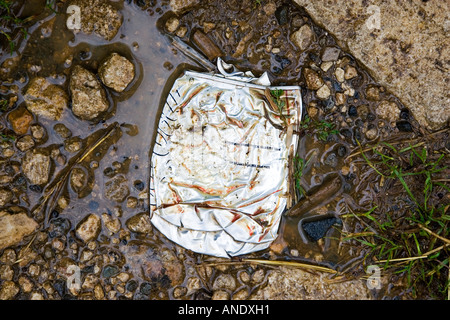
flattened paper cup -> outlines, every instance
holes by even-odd
[[[265,81],[244,75],[205,74],[186,70],[174,83],[168,95],[160,117],[151,157],[150,212],[152,224],[169,239],[181,246],[198,253],[221,257],[228,257],[245,254],[265,249],[276,239],[281,216],[286,207],[288,190],[288,162],[290,153],[295,153],[299,138],[291,133],[298,128],[301,118],[301,97],[300,88],[296,86],[274,87],[255,83],[267,83],[267,76]]]

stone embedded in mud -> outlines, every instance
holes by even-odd
[[[344,76],[345,80],[349,80],[357,76],[358,74],[358,73],[355,67],[351,66],[352,65],[347,65],[346,67]]]
[[[367,99],[373,101],[379,101],[380,99],[380,91],[378,87],[374,86],[368,86],[366,89],[365,94]]]
[[[24,107],[20,107],[8,113],[8,120],[13,130],[17,135],[21,135],[25,134],[28,130],[32,121],[33,121],[33,117],[31,113],[25,108]]]
[[[43,77],[37,77],[32,80],[24,96],[24,97],[28,110],[37,115],[53,120],[58,120],[61,116],[68,103],[68,98],[66,92],[60,87],[50,83]]]
[[[20,290],[18,286],[12,281],[8,280],[9,281],[4,281],[0,290],[0,300],[9,300],[13,298],[18,294]]]
[[[119,202],[123,202],[129,194],[129,190],[128,183],[127,179],[122,175],[119,175],[114,177],[110,180],[105,183],[105,187],[104,191],[105,197],[111,200]]]
[[[24,152],[34,147],[35,143],[31,136],[32,135],[26,135],[17,140],[16,145],[19,150],[23,152]]]
[[[302,51],[306,50],[309,46],[315,39],[316,35],[315,34],[307,24],[305,24],[298,30],[291,35],[291,41]]]
[[[21,242],[24,237],[30,234],[35,231],[39,224],[34,220],[26,215],[23,211],[22,213],[12,214],[7,213],[3,215],[0,214],[0,250],[11,246]]]
[[[378,135],[377,129],[376,128],[372,128],[368,130],[367,130],[365,134],[365,135],[368,140],[372,140],[376,138]]]
[[[408,121],[397,121],[396,123],[396,127],[397,127],[399,131],[406,132],[412,132],[413,130],[412,126],[411,125]]]
[[[325,100],[330,96],[331,92],[329,87],[325,84],[320,88],[319,89],[316,93],[318,98],[324,100]]]
[[[76,232],[77,236],[85,242],[88,242],[92,240],[96,239],[101,230],[101,218],[94,214],[90,214],[82,220],[78,225],[76,229]]]
[[[12,198],[13,194],[12,193],[9,189],[1,188],[0,191],[0,207],[2,207],[9,203]]]
[[[112,53],[111,55],[107,57],[105,61],[100,65],[98,72],[100,78],[104,84],[108,87],[113,89],[118,92],[122,92],[130,83],[134,79],[135,73],[135,69],[133,64],[126,58],[116,53]]]
[[[126,221],[126,225],[128,228],[130,230],[137,233],[150,233],[152,229],[149,214],[145,212],[142,212],[130,218]]]
[[[54,125],[53,129],[56,134],[63,139],[66,139],[71,137],[72,136],[72,132],[62,123],[58,123]]]
[[[342,68],[338,67],[337,69],[336,67],[335,74],[336,80],[340,82],[340,83],[344,82],[345,78],[345,72]]]
[[[119,219],[113,217],[107,213],[103,213],[102,215],[102,219],[104,224],[109,231],[113,234],[119,232],[119,231],[121,227],[121,223]]]
[[[318,74],[318,73],[313,70],[309,68],[305,68],[303,72],[303,73],[306,83],[307,88],[311,90],[317,90],[321,88],[324,84],[323,80],[322,79]]]
[[[101,84],[93,73],[78,65],[72,69],[69,86],[72,98],[72,112],[78,117],[83,120],[92,120],[99,116],[103,112],[107,110],[109,106],[105,91]]]
[[[33,185],[41,185],[47,183],[49,178],[51,164],[50,157],[42,151],[37,149],[27,151],[25,155],[22,160],[22,170],[24,174]]]
[[[226,289],[224,290],[234,291],[236,288],[236,281],[234,277],[230,274],[221,274],[215,278],[213,285],[213,290]]]
[[[325,236],[326,232],[329,230],[332,225],[336,223],[337,219],[333,217],[322,219],[321,219],[314,221],[303,222],[302,224],[302,228],[310,240],[314,242],[317,241]]]
[[[87,184],[88,177],[85,171],[80,168],[73,168],[70,175],[70,184],[72,188],[75,192],[80,193],[81,191]]]
[[[170,6],[173,11],[174,12],[178,15],[186,12],[194,7],[200,3],[200,0],[170,0]]]
[[[322,57],[322,61],[325,62],[329,62],[336,61],[339,57],[339,55],[341,51],[339,48],[335,47],[326,47],[323,52]]]
[[[166,30],[170,33],[174,33],[178,28],[180,24],[180,22],[178,18],[176,17],[172,17],[168,19],[165,24]]]
[[[399,119],[400,110],[396,103],[391,101],[390,101],[385,100],[378,104],[378,105],[375,111],[378,116],[382,118],[391,122],[393,122]]]
[[[102,37],[106,40],[110,40],[114,38],[118,32],[123,20],[122,16],[118,9],[113,6],[110,1],[104,0],[74,0],[68,4],[80,6],[81,16],[81,32],[88,34],[94,33]]]

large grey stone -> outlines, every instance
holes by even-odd
[[[293,0],[306,9],[316,23],[333,34],[342,48],[349,52],[367,68],[375,80],[395,94],[412,112],[421,125],[434,129],[440,128],[446,125],[450,118],[450,95],[448,90],[450,79],[450,38],[448,34],[450,30],[450,1],[427,1],[413,0],[409,1],[375,0],[368,2],[364,0],[349,0],[345,1],[331,0]]]

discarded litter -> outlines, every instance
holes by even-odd
[[[166,99],[159,121],[151,157],[150,212],[152,224],[169,239],[182,246],[195,252],[222,257],[228,257],[266,249],[276,237],[281,217],[289,198],[289,160],[296,151],[298,137],[293,133],[298,129],[302,111],[300,88],[296,86],[271,87],[267,74],[257,78],[248,72],[241,72],[218,58],[217,63],[219,73],[204,73],[185,71],[174,83]]]

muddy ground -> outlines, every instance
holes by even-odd
[[[420,125],[402,99],[374,80],[370,72],[338,44],[334,36],[314,23],[305,10],[289,1],[233,1],[89,1],[18,1],[2,7],[1,101],[0,248],[0,299],[299,299],[446,299],[448,292],[449,150],[449,126],[433,131]],[[303,119],[297,156],[295,204],[282,218],[278,238],[268,249],[232,259],[221,259],[195,253],[171,242],[149,222],[149,159],[162,105],[173,80],[185,69],[207,70],[208,66],[191,59],[172,43],[174,37],[193,48],[213,63],[218,56],[242,70],[250,70],[259,77],[266,70],[273,85],[299,85],[302,91]],[[80,8],[81,24],[74,28],[73,12],[66,10],[71,4]]]

